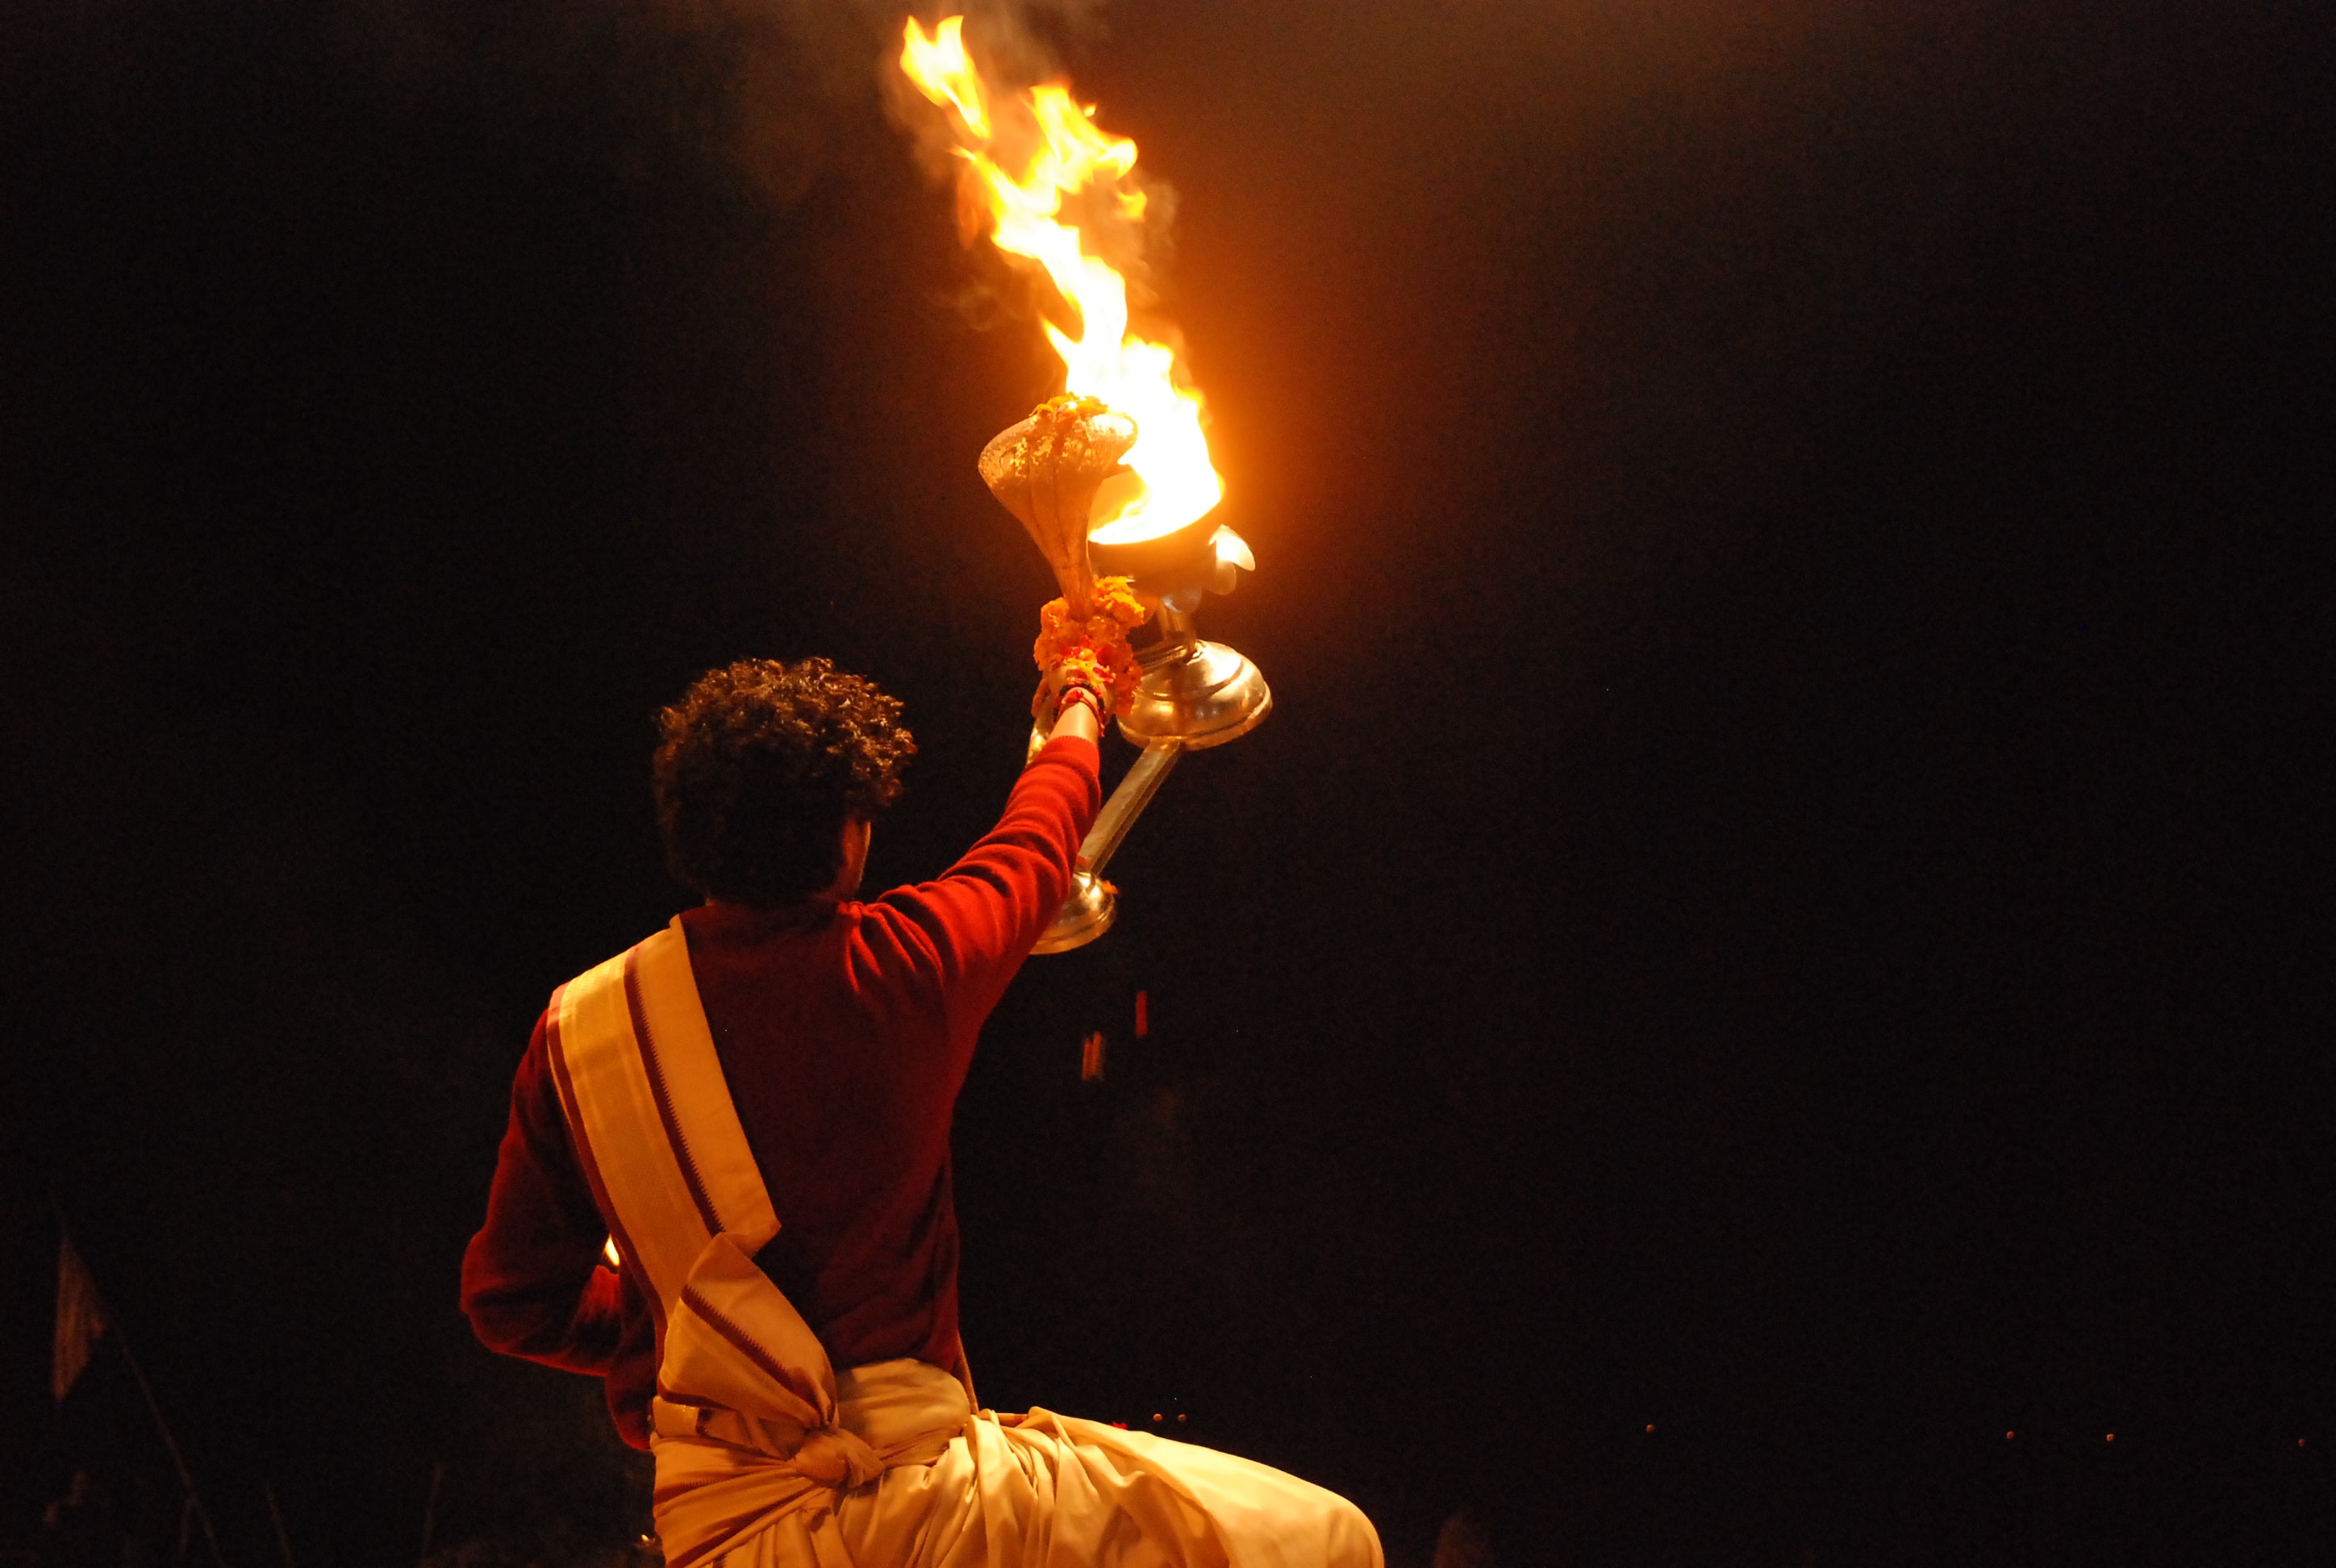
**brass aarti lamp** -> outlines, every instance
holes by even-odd
[[[1124,575],[1151,615],[1133,638],[1142,675],[1134,694],[1116,716],[1121,735],[1143,752],[1105,803],[1077,853],[1073,889],[1034,951],[1068,951],[1103,936],[1116,918],[1117,890],[1100,874],[1182,754],[1226,744],[1252,729],[1271,711],[1272,695],[1258,667],[1236,649],[1200,638],[1192,618],[1206,594],[1232,592],[1240,571],[1255,567],[1251,550],[1235,532],[1202,516],[1163,534],[1115,540],[1114,527],[1089,528],[1095,494],[1121,468],[1136,435],[1134,421],[1094,401],[1059,399],[995,437],[981,454],[978,471],[996,496],[1024,525],[1053,569],[1068,607],[1089,605],[1096,575]]]

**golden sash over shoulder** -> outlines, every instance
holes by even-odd
[[[696,990],[678,918],[669,927],[560,989],[552,1004],[550,1053],[569,1125],[619,1248],[645,1274],[663,1326],[679,1299],[697,1256],[715,1234],[729,1233],[751,1256],[781,1228],[737,1117]]]

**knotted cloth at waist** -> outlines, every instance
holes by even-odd
[[[668,1568],[696,1568],[764,1532],[791,1523],[805,1531],[819,1562],[844,1568],[852,1562],[832,1520],[839,1496],[898,1466],[930,1464],[945,1451],[972,1413],[962,1384],[938,1366],[903,1358],[835,1373],[816,1337],[781,1291],[727,1234],[717,1234],[701,1252],[668,1319],[657,1395],[650,1405],[657,1471],[654,1508]]]

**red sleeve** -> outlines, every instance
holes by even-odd
[[[616,1356],[620,1336],[619,1278],[601,1259],[607,1231],[574,1156],[549,1063],[544,1026],[540,1018],[514,1080],[510,1121],[501,1142],[484,1224],[467,1248],[462,1265],[462,1307],[481,1341],[492,1349],[579,1373],[606,1374]]]
[[[864,950],[882,969],[888,957],[932,972],[955,1025],[978,1024],[993,1007],[1068,892],[1076,850],[1100,808],[1099,754],[1094,742],[1063,735],[1048,742],[1018,779],[998,824],[937,881],[894,890],[864,909],[861,924]],[[882,943],[872,927],[889,928],[895,948],[886,956]]]

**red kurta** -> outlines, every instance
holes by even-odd
[[[1016,785],[999,824],[937,881],[897,889],[871,902],[815,901],[771,911],[714,904],[681,915],[698,991],[741,1123],[783,1225],[756,1260],[816,1331],[837,1368],[904,1356],[954,1367],[958,1329],[958,1237],[948,1149],[954,1105],[982,1025],[1067,891],[1074,853],[1100,805],[1097,752],[1091,743],[1066,736],[1048,743]],[[462,1301],[478,1336],[491,1349],[606,1378],[608,1405],[627,1442],[644,1447],[657,1355],[652,1310],[629,1268],[620,1276],[598,1264],[608,1229],[577,1166],[548,1063],[540,1018],[518,1072],[484,1224],[464,1255]]]

